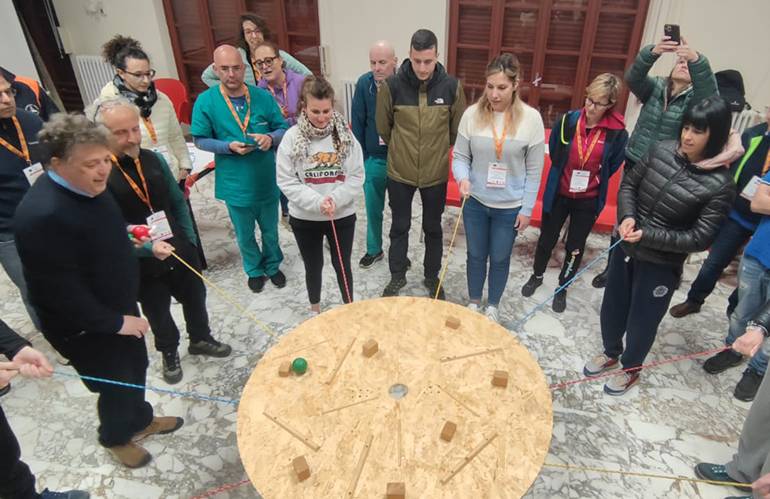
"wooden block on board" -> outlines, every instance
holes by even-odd
[[[310,477],[310,471],[306,460],[303,455],[293,460],[293,465],[298,481],[301,482],[305,480]]]
[[[289,361],[285,361],[280,364],[279,370],[278,372],[280,377],[287,377],[290,375],[291,371],[291,362]]]
[[[492,382],[493,386],[499,386],[497,387],[507,388],[509,375],[507,371],[495,370]]]
[[[387,484],[387,499],[405,499],[405,484],[402,482],[391,482]]]
[[[378,350],[378,344],[376,340],[370,339],[363,346],[363,352],[364,356],[369,357],[373,356]]]
[[[447,421],[444,426],[441,435],[441,439],[446,440],[444,441],[450,442],[455,434],[457,428],[456,424],[450,421]]]
[[[446,322],[446,326],[452,329],[458,329],[460,326],[461,322],[459,318],[451,316],[447,318]]]

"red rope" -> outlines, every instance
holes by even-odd
[[[341,270],[349,304],[352,300],[352,299],[345,271],[344,264],[341,254],[336,228],[333,217],[330,217],[332,229],[340,265]]]
[[[242,481],[222,488],[215,491],[211,492],[198,496],[192,499],[201,499],[215,495],[220,493],[234,488],[249,482],[251,480],[247,479]]]
[[[576,384],[601,378],[608,377],[633,371],[641,370],[642,369],[675,362],[695,357],[718,353],[727,350],[732,350],[732,346],[722,348],[703,352],[663,361],[628,369],[607,373],[606,373],[591,377],[568,382],[558,384],[550,386],[549,389],[553,390],[559,388]]]

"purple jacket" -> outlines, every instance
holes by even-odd
[[[296,112],[300,98],[301,90],[305,75],[296,73],[288,69],[283,69],[286,76],[286,99],[288,102],[288,114],[286,117],[290,127],[296,124],[297,121]],[[274,86],[273,90],[275,99],[282,110],[286,108],[286,104],[284,100],[283,90],[281,87],[275,88]],[[258,84],[258,87],[269,91],[267,79],[261,78]]]

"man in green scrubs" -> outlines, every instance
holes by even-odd
[[[200,94],[195,103],[191,129],[197,147],[215,153],[216,175],[215,197],[226,202],[235,231],[250,289],[254,292],[262,291],[267,276],[278,288],[286,286],[286,278],[279,268],[283,258],[278,239],[278,214],[279,192],[276,181],[275,150],[288,127],[275,100],[267,91],[243,84],[246,67],[235,47],[225,45],[217,48],[214,54],[214,65],[221,83]],[[258,245],[255,235],[255,223],[260,225],[262,248]]]

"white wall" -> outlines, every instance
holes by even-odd
[[[100,55],[102,45],[116,34],[132,37],[140,41],[151,59],[153,68],[157,71],[159,77],[178,77],[169,35],[161,0],[52,0],[61,26],[65,31],[71,45],[72,55]],[[105,15],[97,15],[87,14],[85,9],[87,5],[102,5]]]
[[[379,39],[386,39],[394,45],[400,63],[408,57],[409,45],[412,34],[417,30],[423,28],[432,30],[438,38],[440,59],[443,64],[446,59],[448,0],[391,0],[385,3],[378,0],[318,0],[321,42],[329,51],[330,79],[339,92],[341,81],[345,79],[356,79],[369,69],[368,51],[373,42]]]
[[[13,73],[19,75],[40,80],[13,4],[11,0],[0,0],[0,47],[2,47],[2,57],[0,60],[0,64]]]

